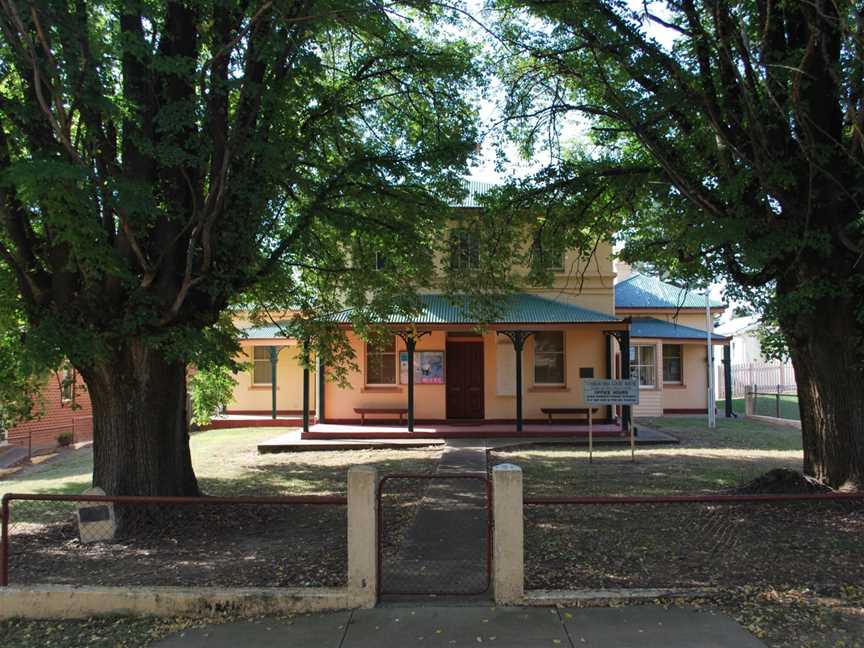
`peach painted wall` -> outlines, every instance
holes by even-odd
[[[350,387],[344,388],[332,383],[327,383],[325,401],[325,418],[330,419],[360,419],[358,415],[353,411],[355,407],[407,407],[407,386],[398,383],[400,378],[397,365],[397,385],[384,387],[376,386],[369,387],[365,385],[366,346],[362,339],[351,331],[348,335],[352,345],[359,370],[350,373],[348,377]],[[415,385],[415,417],[419,419],[442,419],[445,408],[445,385]],[[446,339],[444,331],[436,331],[418,340],[416,351],[444,351]],[[404,342],[396,336],[397,363],[400,352],[405,350]],[[446,380],[446,356],[445,358],[445,382]]]
[[[593,367],[595,378],[606,378],[605,339],[600,328],[566,330],[565,341],[566,385],[562,388],[536,390],[533,381],[533,343],[530,338],[523,353],[523,377],[524,383],[523,412],[524,418],[544,418],[540,407],[578,406],[582,404],[582,389],[579,374],[580,367]],[[402,384],[391,387],[370,387],[365,385],[365,345],[359,337],[349,333],[360,370],[349,374],[350,388],[342,388],[328,382],[325,401],[326,419],[351,419],[360,418],[353,411],[355,407],[407,407],[407,386]],[[512,346],[509,340],[492,332],[487,332],[481,337],[484,344],[484,407],[486,419],[515,419],[515,396],[498,395],[497,344],[503,343],[508,352],[512,352]],[[419,419],[446,419],[446,385],[415,385],[415,416]],[[417,351],[432,350],[446,351],[446,331],[436,331],[418,341]],[[397,354],[405,349],[404,343],[396,337]],[[445,357],[445,382],[447,379],[446,356]]]

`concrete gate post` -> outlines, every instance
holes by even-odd
[[[502,605],[512,605],[521,603],[524,595],[524,531],[523,508],[523,474],[520,467],[512,464],[501,464],[494,467],[492,472],[493,488],[493,517],[494,523],[493,546],[493,586],[495,602]]]
[[[368,466],[357,466],[348,470],[348,587],[350,594],[360,607],[374,607],[377,601],[378,554],[377,539],[377,494],[378,478],[376,469]]]

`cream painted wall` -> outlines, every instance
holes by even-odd
[[[644,388],[640,390],[640,406],[634,406],[634,417],[653,416],[661,416],[664,410],[675,409],[691,410],[707,408],[707,356],[705,346],[699,343],[690,343],[682,344],[683,362],[683,385],[664,384],[662,380],[662,358],[664,341],[657,339],[638,339],[633,344],[654,346],[657,360],[656,388]]]
[[[277,410],[302,411],[302,368],[298,360],[298,347],[290,339],[272,343],[286,347],[279,352],[277,367]],[[252,367],[235,375],[238,381],[234,391],[234,399],[227,411],[256,411],[267,412],[271,411],[272,394],[270,385],[253,385]],[[238,360],[243,363],[252,363],[253,346],[270,346],[270,341],[248,341],[242,345],[242,353]],[[315,409],[316,377],[313,370],[310,374],[310,409]]]
[[[555,274],[552,285],[548,287],[537,287],[525,286],[525,291],[540,295],[547,298],[577,305],[593,310],[610,314],[614,312],[614,278],[611,243],[606,242],[599,244],[593,256],[583,259],[578,251],[569,251],[565,254],[564,271]]]
[[[585,259],[578,250],[566,250],[564,257],[564,270],[554,273],[551,286],[536,286],[526,282],[527,267],[519,265],[512,266],[517,278],[522,277],[520,291],[539,295],[549,299],[575,304],[596,311],[612,314],[614,310],[614,277],[611,242],[600,242],[593,254]],[[430,290],[434,291],[438,286],[434,278],[430,283]],[[447,259],[438,258],[436,262],[439,268]]]
[[[619,309],[616,313],[619,317],[648,318],[652,318],[705,331],[707,330],[706,316],[704,310],[681,310],[676,313],[671,310],[661,310],[655,311],[648,309]],[[714,311],[713,316],[715,320],[720,316],[720,309]]]

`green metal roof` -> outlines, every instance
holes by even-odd
[[[241,332],[245,334],[246,339],[277,339],[283,337],[279,327],[273,324],[269,325],[254,326],[241,329]],[[287,325],[288,321],[283,324]]]
[[[615,298],[616,308],[705,308],[705,294],[697,291],[685,289],[649,276],[640,274],[635,274],[615,285]],[[711,307],[725,307],[722,302],[711,299],[710,303]]]
[[[636,338],[688,339],[706,340],[707,332],[699,329],[653,318],[635,318],[631,321],[630,332],[631,339]],[[723,336],[712,333],[712,339],[720,342],[729,339]]]
[[[494,312],[490,314],[489,321],[483,323],[477,314],[483,311],[483,304],[467,296],[450,296],[434,294],[420,295],[421,308],[419,314],[413,317],[400,313],[395,313],[386,319],[385,323],[396,324],[404,323],[425,324],[532,324],[609,322],[618,322],[622,320],[611,315],[527,293],[517,293],[494,298]],[[336,314],[334,320],[340,323],[350,323],[352,311],[347,310]]]
[[[450,324],[468,325],[493,324],[569,324],[603,322],[618,322],[622,320],[611,315],[526,293],[497,296],[494,300],[494,312],[490,314],[489,321],[481,321],[482,304],[467,296],[449,296],[434,294],[420,295],[420,311],[414,318],[404,313],[395,313],[386,319],[383,323],[396,324],[441,325]],[[278,327],[273,324],[247,328],[243,330],[247,339],[274,339],[282,337]],[[349,309],[336,313],[331,319],[336,323],[350,325],[353,311]]]

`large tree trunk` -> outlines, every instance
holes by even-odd
[[[93,407],[94,460],[93,483],[112,495],[158,495],[165,496],[198,495],[199,491],[191,462],[186,412],[186,366],[181,362],[167,360],[161,353],[136,340],[131,340],[93,364],[80,369],[88,387]]]
[[[864,328],[856,319],[856,304],[851,296],[824,298],[816,309],[795,316],[792,321],[780,322],[788,341],[798,387],[804,454],[804,472],[833,487],[848,490],[864,490],[864,376],[861,345],[864,334]]]

